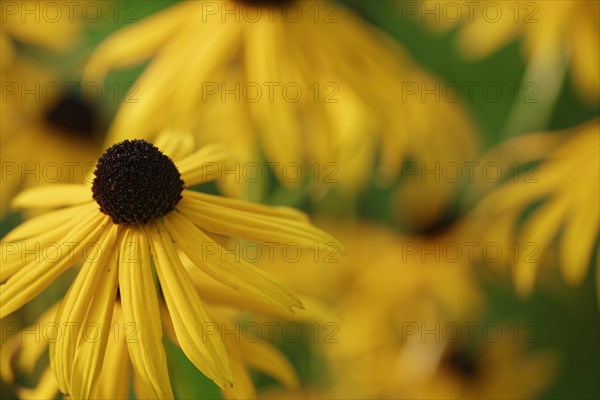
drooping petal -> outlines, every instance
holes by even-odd
[[[558,231],[559,226],[563,219],[568,203],[564,196],[554,201],[549,201],[541,206],[524,224],[518,243],[523,246],[534,246],[535,252],[532,257],[523,254],[519,258],[515,266],[514,275],[515,284],[517,292],[522,296],[526,296],[530,295],[535,283],[535,279],[541,255],[545,252],[551,241]]]
[[[299,247],[319,249],[328,252],[332,252],[340,250],[338,242],[328,234],[306,222],[275,217],[238,210],[233,210],[227,206],[216,204],[218,200],[211,204],[196,197],[189,197],[187,191],[178,205],[178,209],[196,225],[208,231],[228,236],[242,238],[280,246],[292,244]]]
[[[196,367],[221,387],[230,386],[232,381],[230,368],[225,349],[219,334],[216,330],[208,330],[215,327],[205,310],[199,295],[174,250],[172,240],[160,222],[155,221],[147,225],[146,231],[148,235],[157,272],[173,324],[178,341],[183,351]]]
[[[245,364],[276,379],[288,388],[297,388],[299,384],[298,378],[293,367],[286,357],[273,346],[261,341],[253,342],[245,340],[240,340],[237,344],[240,354]]]
[[[134,65],[148,58],[158,50],[176,30],[181,28],[181,22],[199,5],[194,2],[182,2],[145,19],[113,34],[96,49],[85,68],[84,74],[85,80],[98,82],[102,80],[107,71],[113,68],[120,68]]]
[[[94,300],[100,281],[105,273],[106,265],[115,261],[110,259],[112,253],[111,248],[115,243],[118,232],[118,226],[110,226],[99,241],[99,251],[95,254],[89,255],[60,305],[56,314],[57,330],[56,334],[59,339],[50,343],[50,362],[55,372],[60,389],[64,393],[71,393],[71,384],[73,373],[73,362],[75,357],[77,345],[82,334],[83,323],[87,322],[88,308]]]
[[[135,327],[136,336],[134,340],[128,340],[127,344],[133,365],[150,398],[159,399],[172,399],[173,395],[169,379],[166,356],[162,342],[162,330],[159,306],[151,268],[149,252],[149,245],[145,234],[141,228],[129,228],[125,233],[120,245],[119,274],[120,292],[124,319],[124,323]]]
[[[38,186],[27,189],[20,193],[12,200],[12,208],[54,208],[77,205],[93,201],[90,186],[81,184],[51,184],[53,185]]]
[[[4,282],[17,272],[33,262],[38,262],[46,257],[56,257],[57,247],[59,243],[63,243],[63,239],[67,233],[81,223],[80,215],[84,215],[95,212],[94,207],[90,205],[77,207],[77,214],[71,215],[67,220],[51,218],[48,222],[55,222],[51,225],[47,224],[46,221],[41,221],[39,232],[37,228],[28,221],[9,233],[0,244],[0,254],[1,259],[0,270],[0,282]],[[35,235],[22,239],[19,237],[31,233],[38,233]],[[31,221],[35,222],[38,218],[35,218]],[[46,215],[39,217],[43,219]],[[19,229],[24,226],[23,230]]]
[[[233,387],[224,389],[223,394],[226,399],[256,399],[256,393],[254,384],[250,375],[242,363],[234,358],[231,361],[231,366],[234,383]]]
[[[271,99],[266,96],[260,96],[257,101],[249,104],[251,113],[256,125],[256,129],[260,134],[261,143],[269,160],[273,160],[281,165],[287,165],[291,163],[302,165],[304,161],[302,152],[303,146],[298,117],[297,106],[294,102],[282,97]],[[250,24],[251,28],[244,31],[246,44],[245,50],[253,57],[245,57],[245,67],[249,76],[259,82],[287,82],[287,77],[281,75],[284,68],[279,68],[280,63],[288,62],[287,59],[278,60],[277,54],[285,53],[284,30],[280,23],[273,23],[262,19],[256,23]],[[279,180],[287,185],[291,182],[280,173]],[[295,68],[295,65],[291,64],[288,69]],[[276,174],[282,170],[275,169]]]
[[[593,255],[593,251],[598,235],[600,220],[599,196],[600,192],[598,176],[589,171],[592,178],[578,183],[583,190],[579,193],[573,189],[572,193],[577,196],[567,215],[567,222],[560,239],[560,263],[561,271],[566,282],[572,285],[580,284],[585,278],[588,266]]]
[[[116,302],[113,313],[113,322],[111,326],[111,334],[115,335],[108,340],[102,371],[99,378],[99,386],[96,398],[101,399],[124,400],[129,399],[131,371],[126,341],[135,338],[131,337],[129,333],[135,331],[123,322],[123,317],[120,304]],[[116,326],[116,332],[112,331]]]
[[[93,207],[88,204],[71,207],[50,212],[44,214],[26,221],[21,224],[11,231],[3,238],[3,242],[7,242],[26,239],[30,237],[36,236],[51,230],[59,228],[69,221],[73,220],[74,217],[79,216],[98,207]]]
[[[258,268],[237,258],[235,254],[229,252],[211,239],[200,229],[195,226],[183,215],[174,212],[165,217],[165,225],[173,239],[177,242],[178,246],[195,265],[202,269],[205,273],[222,283],[244,294],[275,306],[288,308],[295,307],[302,307],[300,300],[290,291],[278,283],[274,277]]]
[[[110,255],[99,279],[98,286],[95,292],[86,317],[86,325],[83,330],[75,351],[75,356],[73,363],[72,378],[70,382],[70,395],[76,399],[87,399],[95,396],[99,383],[98,379],[100,375],[105,356],[108,339],[114,340],[110,331],[110,327],[118,286],[118,263],[111,250]],[[94,327],[94,333],[89,333],[88,325]]]
[[[209,204],[228,208],[232,210],[247,212],[254,214],[306,222],[308,221],[308,216],[302,212],[290,207],[278,206],[270,206],[237,199],[220,196],[217,196],[189,190],[185,190],[184,195],[185,197],[196,200],[205,204]]]
[[[109,223],[108,217],[100,213],[94,213],[86,218],[69,232],[61,243],[62,247],[55,248],[52,253],[45,254],[41,262],[33,262],[23,267],[8,279],[4,284],[0,285],[0,319],[16,310],[36,296],[52,283],[54,279],[80,260],[83,256],[82,252],[85,246],[95,241],[106,228]]]

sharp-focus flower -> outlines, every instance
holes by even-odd
[[[463,157],[473,149],[474,142],[469,121],[458,105],[446,101],[440,94],[439,83],[418,69],[389,38],[369,26],[343,5],[313,1],[250,2],[229,0],[224,2],[192,1],[179,3],[143,21],[113,34],[93,53],[84,75],[90,80],[102,80],[108,70],[131,66],[153,57],[136,83],[136,103],[123,103],[115,118],[110,134],[113,141],[126,139],[131,131],[150,138],[167,126],[201,133],[201,140],[207,142],[220,141],[226,143],[243,163],[263,163],[263,152],[280,182],[291,185],[308,177],[319,184],[336,182],[348,192],[355,192],[367,183],[373,166],[378,162],[380,175],[388,179],[399,172],[403,158],[436,151]],[[291,166],[301,166],[303,174],[299,179],[297,169]]]
[[[302,247],[314,246],[323,248],[335,239],[308,223],[304,215],[292,209],[268,207],[191,191],[188,187],[214,179],[213,171],[222,165],[227,152],[219,145],[207,146],[193,152],[193,141],[190,136],[172,134],[158,138],[156,147],[143,140],[124,141],[110,147],[98,160],[92,185],[53,185],[33,188],[18,195],[12,204],[21,208],[60,208],[23,223],[8,234],[2,242],[2,267],[0,271],[0,318],[7,316],[41,293],[59,275],[81,261],[81,269],[57,311],[56,322],[59,326],[97,324],[103,336],[97,341],[86,340],[76,331],[69,331],[60,340],[50,344],[50,361],[61,391],[77,398],[87,398],[95,394],[108,340],[107,326],[111,320],[114,304],[119,292],[125,323],[133,323],[138,329],[140,340],[128,343],[129,356],[145,390],[151,398],[172,398],[163,345],[155,272],[179,342],[184,353],[202,372],[222,387],[232,386],[231,372],[225,348],[220,339],[213,336],[203,337],[204,324],[211,320],[181,260],[186,257],[207,274],[242,293],[283,309],[303,306],[300,300],[261,269],[241,260],[216,243],[212,237],[221,235],[244,238],[261,242],[290,242]]]
[[[575,286],[583,281],[596,251],[600,216],[600,120],[596,119],[566,131],[561,144],[557,145],[557,133],[546,133],[548,141],[554,146],[544,146],[553,149],[545,154],[532,154],[540,158],[522,159],[522,163],[528,162],[533,167],[520,174],[514,174],[502,184],[488,191],[465,222],[465,226],[473,236],[484,243],[496,243],[503,252],[497,261],[512,266],[516,289],[522,295],[527,295],[533,290],[538,269],[545,265],[544,258],[557,249],[556,261],[566,282]],[[526,136],[513,139],[502,146],[505,152],[523,152],[523,144],[544,139],[542,134],[536,134],[531,137]]]
[[[460,16],[463,25],[457,35],[460,46],[464,53],[474,58],[481,58],[487,56],[517,38],[522,38],[526,57],[541,67],[538,71],[551,70],[565,63],[570,65],[572,77],[578,89],[588,100],[597,102],[600,95],[600,42],[598,31],[600,24],[600,4],[596,1],[535,1],[523,0],[511,2],[499,2],[487,0],[476,3],[458,3],[445,0],[425,0],[423,10],[432,10],[435,17],[423,17],[432,22],[438,22],[437,26],[449,27],[458,22],[454,15]],[[452,9],[447,12],[441,10]]]

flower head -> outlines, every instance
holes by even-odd
[[[517,137],[499,147],[510,156],[521,153],[519,157],[522,164],[528,163],[537,166],[489,190],[464,222],[467,230],[475,237],[486,242],[498,243],[505,250],[499,260],[501,264],[511,266],[517,292],[524,296],[530,294],[534,287],[538,271],[542,266],[557,264],[566,282],[572,285],[580,284],[585,278],[592,258],[597,249],[597,241],[600,223],[598,204],[600,204],[600,158],[599,153],[600,121],[595,119],[560,134],[546,132]],[[545,257],[554,253],[555,248],[558,254],[554,261],[546,262]]]
[[[145,138],[153,138],[160,130],[171,127],[202,133],[198,136],[201,141],[226,143],[243,163],[268,160],[281,184],[291,185],[297,182],[286,174],[286,167],[292,164],[319,168],[321,175],[330,175],[334,166],[337,186],[352,194],[367,184],[371,167],[379,161],[379,175],[389,179],[400,170],[403,156],[428,154],[432,147],[422,148],[423,143],[444,142],[444,154],[451,153],[458,158],[468,155],[473,146],[473,136],[469,121],[458,105],[407,94],[416,88],[436,88],[436,82],[417,68],[391,40],[367,24],[343,5],[332,4],[332,18],[316,17],[314,9],[324,6],[318,1],[246,1],[230,0],[213,4],[200,1],[181,2],[139,23],[116,32],[92,54],[85,71],[86,79],[99,82],[110,69],[132,66],[152,56],[151,61],[136,83],[138,103],[123,103],[108,134],[113,141],[128,139],[128,132],[135,132]],[[227,184],[228,193],[244,197],[244,186]],[[239,14],[252,13],[257,19],[236,18],[230,14],[231,9]],[[299,18],[292,20],[287,16],[295,9]],[[333,180],[317,181],[317,188]]]
[[[216,337],[203,335],[204,324],[211,319],[182,262],[184,257],[213,278],[243,294],[283,309],[302,306],[301,300],[260,269],[239,259],[212,239],[213,235],[225,235],[259,241],[293,242],[302,247],[315,246],[324,248],[333,238],[309,224],[302,214],[290,209],[268,207],[196,192],[184,188],[215,178],[205,170],[209,163],[212,169],[226,158],[227,152],[220,146],[208,146],[193,152],[193,141],[183,134],[158,137],[156,147],[142,140],[126,141],[110,147],[99,160],[92,185],[55,185],[30,189],[14,198],[14,206],[25,208],[61,208],[25,222],[7,235],[1,245],[3,264],[0,270],[0,318],[5,317],[38,295],[60,274],[81,261],[81,269],[57,311],[56,320],[58,325],[94,323],[106,328],[111,320],[115,301],[119,292],[125,323],[134,323],[138,328],[139,340],[127,344],[132,362],[146,392],[153,398],[172,398],[162,340],[161,324],[155,272],[179,342],[184,353],[202,372],[222,387],[232,385],[231,372],[224,344]],[[104,329],[101,340],[90,343],[75,332],[70,332],[50,346],[50,360],[61,391],[75,397],[87,398],[95,394],[109,335]],[[25,251],[31,248],[44,248],[45,252]]]

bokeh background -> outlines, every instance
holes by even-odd
[[[336,165],[333,181],[308,180],[292,185],[280,180],[265,179],[242,186],[226,183],[197,188],[262,203],[298,207],[345,245],[329,261],[306,253],[299,260],[261,260],[265,267],[310,301],[309,314],[286,319],[301,328],[301,336],[292,340],[280,332],[272,339],[296,370],[298,381],[283,385],[260,371],[250,370],[258,398],[490,398],[591,399],[599,397],[600,357],[598,307],[598,179],[599,159],[598,54],[600,9],[597,1],[462,2],[371,0],[303,3],[303,11],[320,9],[319,22],[329,14],[334,22],[307,44],[290,43],[288,49],[309,48],[302,59],[318,72],[328,56],[340,66],[320,81],[338,84],[339,123],[314,129],[344,129],[352,139],[340,139],[328,150],[303,160],[305,173],[313,162]],[[7,205],[21,187],[49,182],[43,173],[23,179],[10,168],[15,165],[94,161],[105,144],[115,117],[126,100],[155,101],[136,81],[152,61],[144,60],[108,72],[102,81],[84,81],[84,71],[91,56],[112,33],[140,24],[178,1],[77,2],[73,20],[44,21],[44,2],[2,2],[2,237],[25,217]],[[2,332],[2,398],[27,397],[36,386],[47,356],[30,365],[22,362],[23,351]],[[224,398],[225,394],[197,371],[176,346],[166,343],[173,388],[177,398]],[[49,288],[38,300],[9,318],[25,325],[35,322],[45,307],[61,297],[70,275]],[[202,143],[236,131],[236,112],[227,101],[210,106],[231,113],[213,126],[191,128]],[[516,276],[530,250],[538,270],[533,287]],[[354,36],[363,38],[377,50],[365,55],[374,64],[362,71]],[[240,323],[273,321],[275,316],[255,310],[231,314]],[[538,212],[540,206],[566,192],[571,200],[561,210]],[[355,89],[342,71],[357,67],[362,89]],[[584,271],[580,278],[564,279],[576,256]],[[256,161],[272,160],[277,149],[266,149],[263,137]],[[231,135],[226,140],[236,149],[257,145]],[[309,155],[319,138],[303,135],[300,142]],[[559,174],[549,163],[579,159]],[[577,218],[591,221],[584,232],[568,224]],[[195,80],[177,82],[177,74],[170,77],[173,86],[202,84]],[[379,118],[379,108],[389,121],[373,128],[371,118]],[[481,253],[484,246],[504,251],[504,257]],[[423,165],[438,169],[438,175],[421,175]],[[396,134],[407,146],[395,155]],[[481,166],[501,166],[502,178]],[[281,60],[296,60],[291,52],[280,51]],[[537,197],[526,194],[543,186],[548,190]],[[465,162],[477,163],[471,180]],[[568,229],[575,240],[564,243],[560,240]],[[26,3],[36,12],[28,16],[20,8]],[[83,18],[81,10],[88,3],[95,4]],[[457,180],[449,168],[461,165]],[[163,119],[169,121],[171,108],[165,107]],[[173,55],[184,60],[192,55],[184,52]],[[504,236],[507,220],[516,220]],[[313,29],[311,22],[294,30]],[[280,40],[302,40],[302,34]],[[476,243],[471,255],[465,243]],[[282,61],[273,67],[282,69],[289,61]],[[60,86],[61,97],[49,93]],[[135,138],[135,131],[118,134]],[[261,57],[248,51],[243,57]],[[502,209],[503,201],[515,203]]]

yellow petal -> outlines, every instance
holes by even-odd
[[[198,150],[184,158],[180,160],[176,160],[175,163],[187,187],[197,184],[214,180],[220,177],[222,168],[224,168],[227,161],[231,159],[232,155],[222,144],[210,144],[202,147]]]
[[[19,365],[22,370],[29,374],[34,374],[36,365],[49,345],[49,340],[36,340],[34,341],[30,341],[25,345],[23,345],[19,354]],[[51,324],[55,322],[55,318],[59,305],[57,303],[44,312],[40,318],[36,322],[36,329],[40,328],[45,329]]]
[[[172,241],[165,229],[159,222],[154,221],[148,225],[146,231],[149,236],[153,257],[163,293],[171,316],[178,341],[183,351],[196,367],[221,387],[230,386],[232,381],[230,368],[225,349],[218,332],[209,329],[215,327],[205,310],[200,297],[175,252]]]
[[[53,372],[51,368],[46,368],[42,374],[36,386],[32,389],[20,387],[18,390],[19,398],[25,400],[30,399],[34,400],[41,399],[54,399],[58,393],[59,389],[54,376]]]
[[[150,262],[149,247],[145,233],[139,228],[128,228],[120,244],[119,271],[119,277],[121,300],[125,324],[134,326],[136,334],[134,340],[128,340],[127,344],[133,365],[147,393],[151,398],[160,399],[173,398],[167,367],[166,356],[162,342],[162,330],[159,306]]]
[[[290,89],[290,99],[279,96],[271,100],[268,96],[262,96],[255,102],[250,104],[250,110],[260,135],[261,142],[268,159],[283,165],[294,163],[301,165],[304,163],[303,144],[297,112],[296,96]],[[285,44],[284,39],[286,32],[277,24],[269,23],[265,19],[253,24],[249,24],[252,28],[245,31],[246,51],[253,57],[245,57],[248,74],[254,80],[258,82],[289,82],[288,78],[281,75],[283,68],[278,68],[279,64],[287,60],[277,58],[280,53],[285,51]],[[284,175],[279,173],[280,181],[287,184],[293,183]],[[277,87],[278,93],[283,88]],[[275,168],[276,172],[281,170]]]
[[[120,68],[134,65],[148,58],[154,53],[182,26],[181,21],[186,19],[190,13],[195,12],[199,4],[194,2],[182,2],[146,18],[142,21],[131,25],[114,33],[101,43],[92,55],[84,71],[84,79],[88,81],[102,81],[107,71],[113,68]]]
[[[98,386],[98,382],[105,356],[108,339],[114,340],[110,327],[118,286],[118,263],[112,251],[110,257],[102,273],[98,278],[99,282],[93,300],[89,305],[89,309],[85,320],[86,326],[90,325],[95,327],[89,337],[85,334],[91,330],[83,328],[83,334],[80,338],[76,350],[73,365],[72,378],[70,382],[70,395],[76,399],[88,399],[95,396]]]
[[[110,226],[99,240],[97,253],[90,254],[86,261],[82,266],[78,274],[61,303],[56,314],[56,321],[58,325],[56,332],[57,338],[60,333],[60,340],[50,342],[50,362],[56,374],[58,383],[62,392],[72,394],[70,384],[72,380],[73,364],[79,339],[83,328],[81,324],[87,321],[88,306],[93,302],[100,281],[105,273],[106,265],[115,262],[110,259],[112,255],[111,247],[115,244],[118,232],[118,226]]]
[[[182,159],[194,151],[194,138],[188,131],[168,130],[160,134],[152,143],[171,159],[174,160]]]
[[[226,399],[256,399],[256,393],[253,381],[248,372],[242,363],[232,358],[231,363],[232,375],[234,379],[234,383],[233,387],[223,389],[223,394]]]
[[[243,359],[247,365],[276,379],[288,388],[293,389],[298,388],[299,384],[298,378],[293,367],[286,357],[273,346],[265,342],[250,342],[242,339],[239,343],[237,343]]]
[[[79,225],[72,229],[58,245],[62,245],[53,253],[45,255],[42,261],[37,263],[33,262],[23,267],[4,283],[0,287],[0,319],[16,310],[39,294],[48,286],[64,271],[79,261],[83,257],[82,250],[87,244],[94,242],[109,223],[108,217],[99,213],[94,213],[86,217]]]
[[[577,183],[581,188],[579,192],[573,187],[573,193],[577,193],[577,200],[571,207],[567,215],[567,222],[560,241],[560,261],[561,271],[566,282],[572,285],[580,284],[585,278],[588,266],[593,255],[593,250],[598,237],[600,214],[600,210],[598,206],[600,203],[598,181],[598,175],[589,170],[589,176]]]
[[[203,193],[189,190],[184,192],[184,196],[209,204],[223,207],[227,207],[233,210],[248,212],[258,215],[262,215],[292,220],[308,222],[308,216],[302,212],[290,207],[278,206],[270,206],[237,199],[218,196]]]
[[[3,242],[8,242],[25,239],[34,236],[42,234],[50,230],[59,228],[73,218],[91,210],[89,204],[71,207],[49,212],[24,222],[11,231],[3,238]]]
[[[169,232],[180,248],[193,263],[207,274],[222,283],[244,294],[275,306],[288,308],[295,307],[302,307],[300,300],[289,290],[277,282],[274,277],[258,268],[237,258],[235,254],[228,252],[206,235],[202,230],[197,228],[183,215],[174,212],[165,217],[165,223]]]
[[[550,242],[557,234],[559,226],[563,219],[566,210],[568,206],[568,202],[567,202],[564,197],[547,202],[539,207],[529,219],[525,222],[518,240],[518,244],[520,248],[533,248],[535,252],[526,254],[519,254],[519,259],[515,266],[514,276],[517,292],[522,296],[528,296],[531,292],[534,286],[536,274],[540,259],[546,250]]]
[[[196,196],[189,196],[190,191],[186,191],[182,199],[178,205],[178,209],[184,214],[196,225],[208,231],[228,236],[248,239],[277,246],[283,246],[291,244],[305,248],[321,249],[325,251],[334,252],[340,250],[338,243],[333,237],[305,221],[293,220],[229,208],[227,201],[219,204],[219,197],[214,196],[211,204]]]
[[[12,207],[17,208],[54,208],[77,205],[88,202],[93,201],[90,187],[86,185],[72,184],[53,184],[51,185],[39,186],[28,189],[22,192],[15,197],[12,202]]]
[[[129,399],[131,371],[126,341],[131,338],[130,333],[134,331],[128,326],[124,325],[120,304],[116,302],[113,313],[113,321],[111,328],[115,326],[118,332],[108,341],[102,371],[99,378],[99,386],[96,399],[103,399],[124,400]]]
[[[67,221],[58,220],[51,226],[41,222],[40,226],[48,229],[37,232],[36,228],[27,222],[9,233],[6,238],[7,240],[0,243],[1,260],[0,269],[0,282],[3,282],[28,265],[34,262],[39,262],[45,258],[50,257],[54,257],[56,253],[56,245],[64,243],[65,235],[79,225],[81,220],[80,215],[86,215],[90,213],[96,213],[95,207],[91,207],[87,205],[79,209],[79,213]],[[35,236],[28,237],[25,241],[17,239],[27,233],[39,233]],[[36,218],[30,221],[35,221],[39,218]],[[17,238],[14,242],[12,238]],[[25,225],[24,229],[20,228]]]

